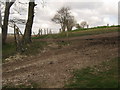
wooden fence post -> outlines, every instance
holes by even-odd
[[[22,52],[23,48],[22,49],[22,44],[20,35],[20,33],[23,39],[23,36],[21,32],[18,27],[14,24],[14,35],[16,47],[16,52],[17,50],[20,54]]]

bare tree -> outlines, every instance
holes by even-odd
[[[77,29],[80,29],[81,27],[79,23],[78,23],[75,25]]]
[[[10,11],[10,7],[14,4],[15,0],[10,0],[12,1],[6,0],[5,7],[4,18],[2,28],[2,44],[5,44],[7,36],[8,28],[8,23]]]
[[[87,26],[87,22],[86,21],[82,21],[84,22],[80,22],[82,23],[80,24],[82,28],[86,28],[84,27]]]
[[[87,28],[89,28],[89,25],[87,23]]]
[[[68,7],[63,7],[59,10],[58,10],[54,17],[53,16],[52,21],[56,23],[61,25],[62,32],[63,31],[65,31],[67,25],[68,19],[70,15],[71,11],[70,13],[70,8]]]
[[[26,25],[24,34],[23,38],[22,42],[23,40],[23,43],[28,44],[26,43],[31,43],[31,39],[32,27],[34,16],[34,7],[36,6],[35,1],[36,0],[30,0],[29,4],[28,13],[28,19]]]
[[[41,31],[40,35],[42,35],[42,29],[39,30]]]
[[[67,31],[71,31],[73,27],[74,25],[75,27],[76,23],[74,16],[69,16],[68,20],[67,21]]]

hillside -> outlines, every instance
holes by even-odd
[[[28,51],[24,53],[26,54],[20,55],[18,54],[10,57],[6,59],[5,63],[3,65],[3,80],[2,80],[4,88],[9,87],[22,87],[22,88],[26,87],[33,88],[31,87],[44,88],[54,88],[71,87],[69,84],[69,80],[75,75],[71,72],[73,72],[76,70],[83,70],[83,73],[85,68],[90,67],[98,66],[102,63],[105,62],[112,62],[113,59],[118,57],[118,39],[119,41],[118,27],[113,27],[109,28],[92,29],[80,31],[79,30],[66,33],[67,32],[53,35],[46,35],[39,37],[33,37],[33,44],[30,46],[28,46]],[[111,84],[115,84],[117,83],[117,75],[115,78],[113,74],[112,76],[113,80],[116,81],[116,82]],[[112,80],[107,80],[108,84],[109,84],[107,88],[109,88],[110,84],[108,83]],[[117,87],[118,86],[113,85],[113,87]],[[110,65],[111,68],[114,67]],[[98,70],[102,70],[101,68]],[[81,83],[79,82],[77,81],[77,83]],[[117,68],[116,66],[115,71]],[[103,73],[106,72],[105,70]],[[104,83],[101,84],[104,85]],[[94,86],[95,85],[91,86],[94,87]],[[27,54],[30,53],[32,54]],[[100,89],[99,85],[98,86]],[[115,73],[116,76],[116,72]]]

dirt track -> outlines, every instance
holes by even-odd
[[[91,66],[96,65],[102,62],[103,61],[109,60],[113,58],[118,56],[118,33],[107,33],[109,34],[104,34],[88,36],[78,37],[69,38],[69,39],[70,44],[60,47],[53,41],[62,41],[66,42],[68,39],[60,39],[54,40],[55,39],[50,40],[50,39],[45,40],[44,38],[44,41],[49,41],[51,42],[49,46],[44,49],[44,51],[35,56],[27,57],[20,60],[15,60],[14,62],[10,62],[3,64],[3,85],[5,85],[9,83],[16,84],[16,85],[23,84],[28,85],[32,82],[38,83],[39,87],[46,88],[57,88],[64,87],[64,84],[68,82],[66,81],[72,76],[71,72],[75,69],[79,69],[84,68],[88,66]],[[40,41],[42,40],[37,40]]]

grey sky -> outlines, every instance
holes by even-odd
[[[87,21],[88,23],[92,28],[93,26],[108,25],[106,24],[114,25],[112,24],[117,25],[118,21],[118,1],[120,0],[84,0],[84,3],[83,0],[44,0],[46,3],[44,8],[42,7],[41,2],[40,0],[36,0],[36,3],[37,5],[35,9],[35,16],[34,21],[33,28],[32,30],[36,33],[37,33],[39,28],[50,28],[55,32],[57,32],[59,30],[60,26],[51,21],[51,18],[55,15],[56,11],[60,9],[63,6],[69,6],[71,8],[71,12],[75,17],[78,23],[80,23],[82,21]],[[17,5],[17,3],[11,8],[11,12],[15,13],[17,14],[11,14],[10,16],[11,20],[12,18],[16,18],[27,19],[27,10],[28,6],[27,4],[23,5]],[[15,9],[21,13],[21,15],[16,13],[12,8],[15,8],[13,7],[17,8]],[[24,30],[24,26],[19,25],[19,26],[23,32]],[[9,29],[9,33],[13,32],[13,30],[11,29]],[[18,0],[21,1],[25,2],[25,0]]]

